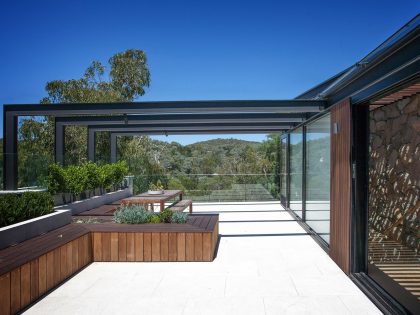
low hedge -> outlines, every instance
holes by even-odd
[[[92,191],[97,188],[106,189],[119,186],[123,180],[124,176],[128,175],[128,167],[125,161],[120,161],[116,163],[101,165],[91,162],[87,162],[80,165],[73,165],[64,167],[59,164],[53,164],[49,166],[46,184],[48,191],[52,194],[69,192],[75,195],[78,195],[86,191]]]
[[[20,222],[48,214],[53,212],[54,203],[51,195],[46,192],[26,192],[22,194],[6,194],[0,195],[0,227],[11,225]]]

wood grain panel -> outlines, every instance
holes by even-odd
[[[47,256],[46,263],[46,288],[47,290],[51,289],[54,285],[54,269],[56,269],[54,263],[54,251],[50,251],[46,256]]]
[[[21,278],[20,280],[21,275],[20,268],[15,268],[11,273],[11,286],[10,293],[11,291],[10,304],[10,312],[13,314],[17,313],[21,308]]]
[[[102,256],[103,250],[101,250],[102,240],[102,234],[104,233],[93,233],[93,246],[94,252],[93,250],[94,261],[102,261]]]
[[[30,302],[31,292],[31,287],[30,278],[31,274],[30,273],[31,269],[30,267],[30,263],[27,263],[21,266],[21,285],[20,283],[21,291],[21,308],[23,308],[27,306]]]
[[[58,248],[53,251],[53,257],[54,257],[52,269],[53,269],[53,286],[59,284],[62,278],[61,277],[61,248]]]
[[[77,240],[79,244],[78,246],[79,252],[77,255],[79,259],[78,258],[77,265],[78,269],[81,269],[85,264],[85,240],[84,236],[80,237]]]
[[[169,237],[168,233],[160,233],[160,251],[161,249],[160,257],[160,261],[168,261],[169,257]]]
[[[111,261],[111,233],[101,233],[102,235],[102,257],[101,261]]]
[[[126,247],[127,253],[126,255],[127,261],[135,261],[135,246],[134,233],[126,233]]]
[[[32,301],[36,300],[39,296],[39,268],[38,259],[34,259],[36,260],[31,261],[30,266],[30,297],[31,301]]]
[[[151,233],[144,233],[144,261],[151,261],[152,259],[152,238]]]
[[[194,261],[202,261],[203,259],[203,250],[202,237],[202,233],[194,233]]]
[[[203,233],[202,244],[202,259],[205,261],[211,261],[212,257],[212,233]]]
[[[10,272],[0,276],[0,314],[4,314],[6,315],[10,314],[10,304],[11,300],[10,283],[11,279]]]
[[[152,237],[151,235],[152,241],[152,261],[160,261],[160,233],[152,233]]]
[[[118,261],[125,261],[127,260],[127,256],[126,237],[126,233],[118,233]]]
[[[72,273],[72,267],[73,255],[72,246],[71,242],[66,244],[67,256],[66,263],[67,261],[67,268],[65,276],[66,278],[70,276]]]
[[[119,241],[118,237],[118,233],[114,232],[115,233],[111,233],[111,261],[118,261],[118,246],[119,248],[118,241]]]
[[[351,215],[351,140],[351,106],[349,100],[345,100],[331,107],[331,130],[334,131],[334,124],[337,124],[338,132],[336,133],[332,132],[331,137],[331,200],[330,223],[330,256],[345,273],[349,274],[350,270],[350,259],[351,237],[350,233]]]
[[[39,290],[39,294],[40,296],[44,294],[47,290],[47,279],[46,260],[47,256],[45,255],[43,255],[39,257],[38,261],[39,273],[38,271],[39,276],[38,283]]]
[[[186,253],[185,246],[186,240],[185,233],[177,233],[177,261],[185,261],[186,259]]]
[[[171,261],[177,261],[177,233],[169,233],[168,238],[168,260]]]
[[[60,250],[60,256],[58,260],[58,261],[60,265],[60,274],[57,283],[63,279],[65,279],[67,274],[67,251],[66,246],[62,246],[59,250]]]
[[[78,252],[78,240],[75,240],[71,242],[72,252],[72,262],[71,275],[79,270],[78,265],[78,259],[79,261]]]
[[[194,261],[194,233],[186,233],[185,236],[185,253],[186,251],[185,260],[188,261]]]
[[[142,261],[144,260],[144,256],[143,254],[144,250],[143,245],[143,233],[135,233],[135,261]]]

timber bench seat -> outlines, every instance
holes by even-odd
[[[92,262],[107,261],[123,261],[142,262],[175,261],[184,262],[213,261],[217,249],[219,216],[217,214],[205,215],[190,215],[185,224],[119,224],[112,222],[106,222],[97,224],[89,223],[78,224],[73,223],[10,247],[0,250],[0,314],[9,315],[18,313]],[[109,219],[109,216],[97,216],[101,219]]]
[[[167,208],[173,211],[182,212],[188,207],[189,207],[189,213],[192,213],[192,200],[183,199],[175,203],[169,207]]]

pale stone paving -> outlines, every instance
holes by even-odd
[[[194,204],[194,212],[208,212],[215,211],[220,213],[220,232],[222,236],[217,257],[213,262],[189,263],[93,263],[29,309],[24,314],[154,314],[183,315],[212,314],[220,315],[247,314],[257,315],[262,314],[382,314],[335,264],[310,236],[276,203],[244,203],[242,204]]]

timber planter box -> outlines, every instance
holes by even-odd
[[[216,247],[218,240],[218,214],[213,215],[191,215],[186,224],[120,224],[114,223],[92,224],[85,224],[92,234],[93,261],[139,261],[148,262],[203,261],[210,261],[214,260]]]
[[[0,249],[2,249],[25,241],[48,232],[59,228],[72,222],[70,211],[63,209],[61,210],[56,210],[52,213],[27,220],[11,225],[0,228]]]
[[[95,224],[70,224],[12,247],[0,251],[0,314],[14,314],[20,311],[35,301],[86,266],[95,261],[138,261],[142,262],[151,261],[210,261],[214,260],[218,239],[218,214],[214,215],[191,215],[186,224],[152,224],[132,225],[111,223]]]

